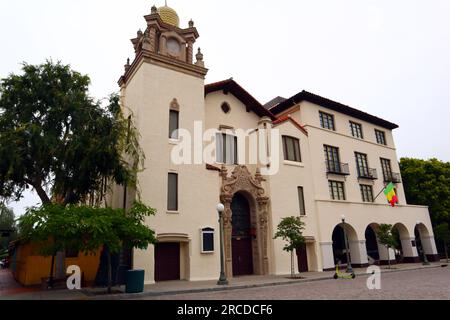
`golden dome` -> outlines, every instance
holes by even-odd
[[[164,22],[171,25],[178,27],[179,27],[179,17],[175,10],[167,6],[163,6],[163,7],[158,8],[157,11],[163,21]]]

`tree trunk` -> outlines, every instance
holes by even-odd
[[[448,252],[447,245],[445,241],[444,242],[444,247],[446,259],[446,263],[449,263]]]
[[[295,273],[294,258],[294,252],[292,249],[291,254],[291,277],[293,278],[295,277]]]
[[[387,254],[388,260],[388,269],[391,269],[391,265],[390,254],[390,249],[389,251],[390,247],[388,246],[387,245],[387,250],[388,256]]]
[[[111,253],[108,247],[106,247],[107,251],[107,258],[108,276],[108,293],[111,294],[112,292],[112,272],[111,257]]]
[[[53,276],[54,272],[55,254],[53,254],[52,257],[51,261],[50,272],[48,284],[48,287],[53,289],[54,284],[54,280]]]

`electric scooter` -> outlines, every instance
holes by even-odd
[[[346,273],[341,273],[339,269],[339,263],[337,263],[336,266],[336,272],[334,276],[334,279],[355,279],[356,277],[355,273],[354,272],[350,274]]]

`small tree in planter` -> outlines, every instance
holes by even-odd
[[[304,245],[305,241],[303,234],[305,224],[302,222],[300,217],[287,217],[282,220],[278,226],[274,239],[280,238],[287,242],[283,250],[291,253],[291,277],[294,278],[295,276],[295,272],[294,253],[296,249]]]
[[[388,263],[388,267],[390,270],[391,266],[390,252],[389,249],[392,248],[396,248],[398,245],[394,234],[393,227],[392,225],[388,224],[381,224],[379,228],[376,233],[377,235],[378,241],[381,245],[385,246],[387,250]]]
[[[444,249],[446,258],[446,263],[448,263],[448,249],[447,247],[450,243],[450,232],[448,223],[444,223],[439,225],[435,228],[435,235],[437,239],[442,241],[444,245]]]

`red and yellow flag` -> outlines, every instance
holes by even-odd
[[[386,196],[388,201],[391,205],[394,208],[398,201],[398,198],[395,191],[395,187],[393,183],[390,183],[385,189],[384,193]]]

